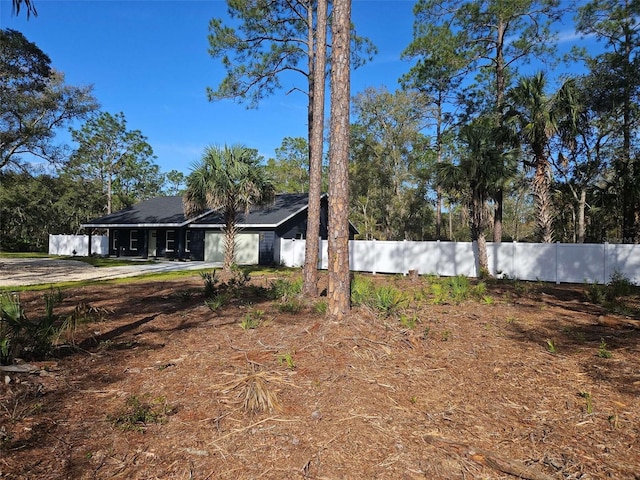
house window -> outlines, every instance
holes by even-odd
[[[166,251],[169,252],[174,252],[175,250],[175,231],[173,230],[167,230],[166,233]]]
[[[112,243],[112,249],[115,251],[117,251],[118,247],[118,231],[116,230],[114,230],[112,238],[113,245]]]
[[[185,252],[190,252],[191,234],[192,232],[189,230],[187,230],[185,234]]]
[[[137,251],[138,249],[138,230],[131,230],[130,233],[130,243],[129,247],[131,251]]]

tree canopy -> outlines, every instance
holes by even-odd
[[[14,30],[0,30],[0,113],[0,170],[8,166],[21,167],[27,159],[34,158],[38,161],[59,162],[65,159],[66,150],[55,143],[55,137],[58,130],[67,126],[73,121],[84,118],[98,106],[92,94],[92,87],[75,87],[64,84],[64,74],[53,70],[49,57],[33,43],[27,40],[22,33]]]

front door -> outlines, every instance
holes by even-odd
[[[148,256],[152,257],[156,257],[157,255],[157,231],[155,230],[150,230],[149,232],[148,249]]]

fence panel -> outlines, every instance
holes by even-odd
[[[590,283],[604,283],[608,280],[605,276],[604,262],[605,260],[605,249],[606,245],[588,244],[563,244],[557,243],[557,281],[559,283],[581,283],[586,281]]]
[[[623,244],[606,244],[606,253],[604,263],[605,279],[604,283],[608,282],[613,274],[617,272],[636,284],[640,284],[640,258],[639,245]]]
[[[89,235],[49,235],[49,247],[48,252],[50,255],[77,256],[88,256]],[[91,250],[92,254],[104,256],[108,254],[108,236],[91,236]]]
[[[514,256],[516,256],[514,277],[523,280],[538,280],[550,282],[556,282],[557,278],[556,269],[557,258],[556,257],[556,248],[555,244],[516,243],[515,247]]]
[[[498,244],[488,242],[487,249],[490,273],[525,280],[564,283],[607,283],[615,271],[636,284],[640,284],[640,245],[598,244],[543,244],[510,242]],[[406,273],[410,270],[417,270],[419,274],[435,274],[443,276],[463,275],[473,277],[478,276],[476,244],[469,242],[452,242],[374,241],[355,240],[349,242],[350,270],[377,273]],[[300,267],[304,264],[304,240],[283,240],[281,242],[281,258],[284,265]],[[327,241],[323,239],[320,243],[320,267],[327,269]]]

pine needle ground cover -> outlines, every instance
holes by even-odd
[[[508,282],[466,285],[461,294],[458,280],[438,285],[436,279],[366,276],[371,302],[365,294],[346,323],[333,323],[308,299],[300,300],[300,309],[291,313],[270,293],[276,279],[258,275],[232,289],[216,291],[226,299],[215,311],[207,306],[202,278],[197,275],[176,280],[92,285],[65,289],[55,311],[64,317],[81,304],[106,313],[75,328],[74,342],[47,359],[28,360],[29,369],[2,372],[0,390],[0,471],[2,478],[21,479],[298,479],[469,479],[557,479],[634,478],[640,470],[640,330],[636,296],[630,295],[622,311],[589,301],[587,286]],[[43,315],[42,292],[20,292],[21,305],[31,319]],[[256,328],[240,328],[244,318],[260,317]],[[393,308],[380,308],[381,299],[392,292]]]

